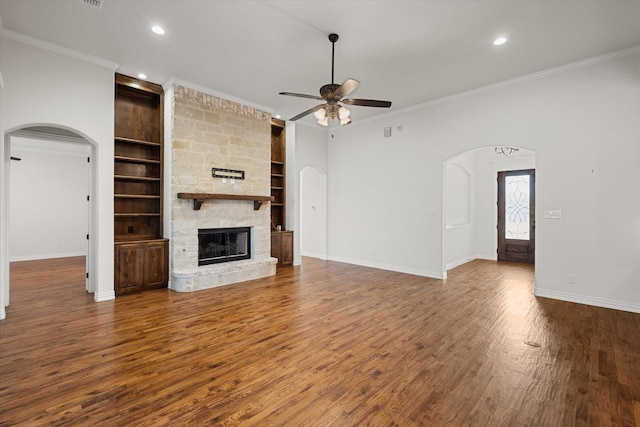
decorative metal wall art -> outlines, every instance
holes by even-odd
[[[212,177],[217,178],[223,178],[236,179],[245,180],[245,172],[241,170],[224,169],[218,168],[212,168]]]

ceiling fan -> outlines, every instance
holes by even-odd
[[[301,94],[289,92],[280,92],[279,95],[284,95],[305,98],[320,100],[325,102],[309,109],[291,118],[290,121],[296,121],[314,112],[319,124],[324,126],[328,126],[328,119],[339,119],[342,126],[351,123],[350,115],[350,111],[341,104],[360,106],[389,108],[393,104],[389,101],[349,98],[343,99],[350,94],[359,86],[360,82],[354,79],[347,79],[340,85],[334,83],[334,65],[335,43],[339,38],[338,34],[332,33],[328,37],[332,45],[332,58],[331,83],[322,86],[319,91],[321,96]]]

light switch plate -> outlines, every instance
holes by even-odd
[[[545,218],[550,219],[561,219],[562,217],[562,210],[545,210],[544,215]]]

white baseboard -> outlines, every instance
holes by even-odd
[[[457,267],[473,260],[475,258],[463,258],[458,260],[447,263],[445,267],[447,271]]]
[[[327,256],[326,253],[320,253],[305,251],[301,251],[301,256],[316,258],[323,260],[327,260]]]
[[[0,307],[0,320],[4,320],[6,317],[6,312],[5,307]]]
[[[97,302],[101,302],[115,299],[115,291],[110,291],[106,292],[100,292],[102,293],[95,292],[94,295],[94,301]]]
[[[545,289],[535,288],[534,295],[538,297],[543,297],[594,306],[619,310],[636,313],[640,313],[640,304],[636,303],[630,303],[625,301],[621,301],[570,293]]]
[[[497,254],[490,255],[482,254],[477,254],[475,257],[475,259],[487,260],[492,261],[497,261]]]
[[[333,261],[380,269],[415,275],[443,280],[446,276],[446,272],[437,272],[421,269],[382,263],[372,262],[370,261],[344,257],[329,256],[327,259]]]
[[[35,260],[58,258],[74,257],[81,256],[85,256],[87,255],[86,251],[75,251],[77,252],[54,253],[17,256],[10,257],[10,262],[28,261]]]
[[[475,255],[475,256],[467,258],[463,258],[458,260],[447,263],[445,267],[447,271],[462,265],[468,262],[478,259],[480,260],[497,261],[497,256],[496,256]]]

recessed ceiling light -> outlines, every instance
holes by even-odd
[[[152,27],[152,31],[157,34],[161,35],[165,34],[165,30],[161,27],[156,25]]]
[[[499,37],[495,39],[493,43],[494,45],[498,46],[503,44],[506,43],[507,39],[504,37]]]
[[[281,119],[281,115],[279,114],[278,114],[274,117],[277,119]]]
[[[139,73],[138,76],[138,78],[142,79],[146,79],[147,78],[146,74],[142,73]]]

